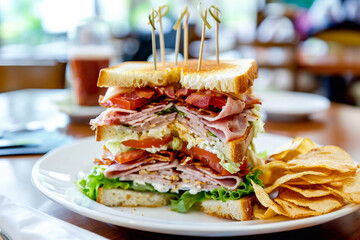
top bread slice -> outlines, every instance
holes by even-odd
[[[191,60],[186,64],[183,62],[176,66],[173,63],[159,64],[156,71],[153,70],[153,63],[149,62],[127,62],[111,67],[100,70],[98,82],[98,87],[127,87],[164,86],[176,83],[180,83],[185,88],[200,90],[213,90],[221,92],[240,94],[244,92],[252,86],[254,80],[257,76],[258,67],[255,61],[251,59],[241,59],[239,60],[221,60],[219,66],[216,61],[208,60],[202,61],[202,67],[200,71],[197,71],[198,60]]]
[[[180,68],[175,66],[171,64],[159,65],[156,71],[153,70],[153,63],[140,61],[138,62],[133,62],[125,62],[115,66],[107,68],[101,69],[99,76],[97,85],[100,87],[133,87],[137,88],[142,87],[149,86],[153,87],[158,86],[164,86],[175,83],[179,82]]]

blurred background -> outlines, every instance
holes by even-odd
[[[337,102],[360,106],[360,0],[354,0],[227,0],[203,1],[203,5],[217,4],[222,12],[222,22],[220,26],[220,59],[245,58],[255,58],[260,68],[259,77],[255,87],[259,90],[284,90],[317,93]],[[189,57],[198,58],[202,23],[196,8],[198,1],[142,0],[0,0],[0,92],[4,92],[28,88],[69,88],[67,67],[69,48],[69,33],[81,20],[94,19],[107,25],[110,29],[113,58],[111,65],[125,61],[146,61],[151,54],[151,29],[147,22],[150,9],[165,4],[169,4],[169,12],[163,19],[163,26],[167,51],[171,56],[175,43],[175,32],[172,27],[181,9],[187,4],[190,10]],[[215,59],[215,32],[213,28],[206,31],[204,58]],[[157,35],[157,46],[159,49],[159,41]],[[214,21],[210,19],[210,23],[214,26]],[[182,53],[182,42],[179,51]]]

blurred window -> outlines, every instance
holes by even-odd
[[[149,32],[150,28],[147,24],[147,16],[151,7],[155,7],[168,3],[170,10],[164,21],[164,32],[171,31],[173,23],[182,9],[188,4],[191,13],[190,18],[190,22],[196,24],[197,28],[201,28],[201,20],[198,15],[197,8],[197,1],[147,0],[37,0],[2,0],[0,3],[0,35],[1,57],[8,54],[14,53],[23,56],[34,56],[34,50],[32,46],[51,44],[55,42],[63,42],[59,45],[51,46],[52,50],[46,53],[50,54],[53,50],[59,52],[59,48],[63,48],[65,45],[67,31],[76,24],[79,20],[88,18],[92,16],[96,13],[111,25],[112,31],[114,35],[119,37],[127,35],[130,31],[137,32]],[[213,4],[218,5],[222,11],[222,24],[220,28],[232,30],[237,36],[239,40],[243,40],[248,42],[253,40],[255,36],[256,20],[256,1],[240,0],[223,0],[221,1],[209,0],[204,2],[209,6]],[[12,45],[5,49],[4,46]],[[210,23],[214,24],[212,18]],[[213,30],[207,32],[212,34]]]

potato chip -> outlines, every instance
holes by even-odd
[[[249,148],[246,153],[247,154],[247,158],[249,163],[253,167],[261,166],[265,164],[265,160],[257,156],[257,154],[250,148]]]
[[[278,214],[287,216],[286,215],[286,212],[277,204],[273,201],[260,185],[255,184],[252,180],[250,180],[254,189],[254,190],[256,197],[261,204],[265,207],[271,208],[272,210]]]
[[[272,185],[275,181],[286,173],[288,168],[287,164],[281,161],[272,161],[268,163],[257,168],[255,169],[260,169],[263,173],[263,175],[260,175],[259,178],[263,183],[265,186]]]
[[[339,176],[335,175],[323,176],[318,176],[313,175],[309,176],[304,176],[300,178],[307,182],[311,184],[325,184],[335,182],[337,182],[338,185],[339,183],[338,182],[345,179],[349,177],[350,176]]]
[[[354,176],[346,179],[342,180],[343,184],[341,187],[336,187],[329,185],[324,185],[325,188],[339,195],[348,201],[354,203],[360,204],[360,171],[358,170]]]
[[[277,215],[277,213],[270,208],[266,208],[261,205],[255,203],[253,213],[255,218],[262,219],[268,219]]]
[[[344,206],[346,201],[360,204],[360,168],[344,150],[334,146],[316,147],[314,143],[309,139],[295,138],[287,149],[271,156],[270,161],[264,165],[257,167],[265,174],[259,177],[267,188],[264,189],[252,181],[256,197],[262,206],[255,207],[254,213],[257,218],[266,219],[280,214],[282,219],[286,217],[295,218],[314,216],[324,214]],[[275,194],[271,198],[269,194]]]
[[[309,186],[313,184],[310,184],[310,183],[303,180],[304,179],[298,178],[300,179],[295,179],[287,182],[286,184],[289,185],[294,186],[301,185],[305,186],[307,185]]]
[[[276,198],[273,200],[280,205],[283,210],[284,208],[285,214],[283,215],[293,218],[299,218],[313,216],[320,215],[320,213],[310,209],[304,207],[298,206],[292,203],[282,199]]]
[[[288,161],[289,166],[291,170],[298,171],[312,170],[314,168],[324,168],[327,170],[334,170],[343,173],[355,173],[357,167],[350,155],[340,148],[333,146],[325,146],[323,147],[315,148],[311,149],[308,153],[300,155],[295,159]]]
[[[306,175],[313,175],[326,176],[326,174],[319,172],[309,171],[305,171],[307,172],[291,173],[287,174],[279,178],[275,181],[273,185],[266,187],[265,190],[268,193],[270,193],[282,185],[291,180],[299,178]]]
[[[311,149],[316,147],[316,144],[311,141],[310,139],[297,137],[291,142],[290,146],[287,146],[285,151],[283,151],[277,154],[275,154],[269,157],[271,159],[279,160],[287,162],[288,161],[295,158],[296,157],[301,154],[308,153]]]
[[[320,185],[306,185],[308,186],[300,185],[296,186],[285,184],[281,185],[281,188],[286,188],[298,193],[305,197],[310,198],[317,197],[321,197],[325,196],[333,194],[332,193],[332,191],[325,189]]]
[[[280,192],[279,192],[278,198],[285,200],[294,204],[298,206],[305,207],[320,213],[322,214],[327,213],[335,209],[342,207],[344,204],[344,200],[331,195],[320,197],[311,198],[307,198],[296,192],[287,189]]]
[[[336,187],[340,187],[344,185],[344,182],[340,181],[336,182],[332,182],[328,183],[330,185]]]

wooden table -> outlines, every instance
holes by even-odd
[[[40,155],[30,156],[18,156],[4,157],[0,158],[0,194],[4,194],[8,197],[20,203],[28,205],[48,214],[103,236],[110,239],[198,239],[194,237],[189,237],[168,235],[139,231],[112,225],[88,218],[68,210],[62,206],[53,202],[45,197],[35,188],[31,182],[31,170],[36,161],[42,156]],[[355,159],[360,160],[360,109],[354,107],[332,103],[330,109],[326,112],[313,115],[310,120],[299,122],[276,122],[270,121],[266,122],[266,131],[269,133],[279,134],[292,137],[301,136],[306,136],[321,144],[331,144],[340,146],[350,153]],[[317,226],[292,231],[254,236],[236,237],[238,239],[265,239],[269,238],[276,239],[302,239],[352,239],[350,240],[360,239],[360,211],[354,213],[336,220]],[[77,138],[93,135],[87,124],[75,124],[71,122],[60,130]],[[34,98],[49,96],[49,92],[43,90],[41,91],[33,91]],[[5,110],[0,111],[0,128],[3,120],[10,112],[9,108]],[[24,110],[22,104],[15,104],[10,105],[15,108],[10,111],[13,113]],[[0,108],[5,100],[10,98],[10,93],[0,94]],[[22,99],[18,96],[29,94],[29,91],[19,91],[15,99]],[[54,96],[52,91],[50,95]]]

